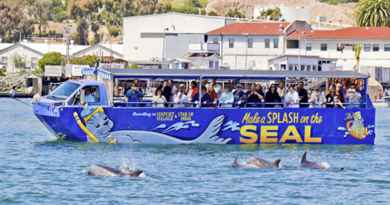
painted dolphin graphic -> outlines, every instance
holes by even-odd
[[[280,168],[280,164],[281,160],[279,159],[276,160],[272,162],[266,160],[259,157],[253,157],[243,163],[240,163],[236,157],[232,165],[235,168]]]
[[[301,167],[305,168],[318,169],[325,170],[330,168],[330,166],[327,162],[323,162],[317,163],[318,162],[308,161],[307,158],[307,152],[304,152],[304,153],[301,159]]]
[[[224,116],[220,115],[213,119],[208,126],[198,138],[191,140],[184,140],[176,138],[167,134],[157,132],[142,130],[130,130],[114,131],[109,134],[116,139],[118,143],[148,143],[171,144],[178,144],[201,143],[225,144],[231,141],[231,138],[220,138],[218,135],[224,121]]]
[[[88,170],[87,174],[90,176],[122,176],[139,177],[143,177],[145,176],[143,171],[142,170],[134,169],[136,170],[131,170],[127,168],[121,168],[117,169],[102,165],[93,165],[89,167]]]

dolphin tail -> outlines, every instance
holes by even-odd
[[[301,160],[301,164],[307,161],[307,153],[306,150],[302,156]]]
[[[273,164],[275,167],[280,168],[280,165],[281,159],[278,159],[274,161]]]

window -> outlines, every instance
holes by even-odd
[[[218,38],[213,38],[213,44],[218,44]]]
[[[306,43],[306,51],[311,51],[312,49],[312,44],[310,43]]]
[[[384,51],[386,52],[390,52],[390,44],[385,44],[384,47]]]
[[[281,64],[280,66],[281,70],[286,70],[286,64]]]
[[[229,40],[229,48],[234,48],[234,40],[235,39],[231,38]]]
[[[214,62],[213,61],[209,61],[209,69],[213,69],[214,67]]]
[[[321,51],[327,51],[327,44],[325,43],[321,43]]]
[[[273,48],[278,48],[279,46],[279,39],[278,38],[274,38],[273,41]]]
[[[306,68],[307,71],[311,71],[311,65],[307,65]]]
[[[2,56],[4,57],[1,57],[1,63],[3,64],[7,64],[8,62],[8,58],[6,56]]]
[[[373,44],[373,52],[378,52],[380,49],[379,44]]]
[[[266,48],[270,48],[270,39],[264,39],[265,47]]]
[[[371,44],[364,44],[364,52],[371,52]]]
[[[253,39],[252,38],[248,38],[247,41],[247,47],[249,48],[253,48]]]
[[[305,65],[300,65],[301,68],[299,69],[302,71],[306,70],[305,69]]]
[[[299,41],[297,40],[287,40],[287,48],[294,49],[298,49],[299,47]]]
[[[293,69],[293,65],[289,64],[288,67],[289,65],[289,71],[292,71]]]
[[[79,88],[79,84],[71,82],[65,82],[58,87],[52,92],[48,95],[48,98],[51,99],[65,99],[68,97]]]

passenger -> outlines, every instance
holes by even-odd
[[[162,94],[162,90],[161,88],[157,88],[155,92],[155,96],[154,94],[152,102],[153,103],[153,107],[164,107],[166,102],[167,102],[166,98]]]
[[[141,102],[143,95],[143,93],[138,89],[134,83],[133,84],[132,82],[131,87],[126,93],[126,96],[130,107],[135,107],[139,106],[139,102]]]
[[[237,83],[236,88],[233,92],[234,98],[234,105],[237,105],[241,107],[242,106],[244,106],[247,99],[247,95],[245,93],[242,88],[242,85]]]
[[[89,88],[85,89],[85,95],[84,99],[85,103],[89,105],[92,104],[97,103],[96,90],[95,88]]]
[[[357,93],[356,87],[353,83],[347,91],[348,107],[354,108],[358,108],[360,106],[361,100],[361,95],[358,91]]]
[[[281,101],[282,103],[281,97],[280,97],[275,84],[272,84],[269,88],[269,89],[266,94],[265,99],[266,107],[281,107]]]
[[[191,81],[191,88],[189,96],[190,97],[189,101],[192,103],[197,103],[195,102],[199,101],[199,89],[196,81]]]
[[[341,100],[341,96],[336,94],[334,99],[335,103],[335,107],[339,108],[343,108],[344,109],[345,108],[342,101]]]
[[[248,95],[247,102],[246,100],[247,106],[248,107],[260,107],[262,102],[264,99],[264,97],[258,93],[256,87],[258,87],[254,84],[252,84],[251,87],[251,89]]]
[[[280,81],[280,82],[277,88],[278,93],[282,100],[282,105],[284,105],[284,99],[286,91],[285,83],[284,81]]]
[[[310,104],[310,108],[319,108],[323,107],[323,105],[326,101],[325,96],[320,92],[319,88],[314,88],[310,96],[309,103]]]
[[[291,108],[299,108],[299,95],[297,91],[295,90],[295,86],[291,84],[292,85],[289,85],[286,93],[285,94],[284,100],[286,107]]]
[[[335,95],[339,96],[339,99],[341,103],[344,103],[345,102],[344,93],[344,89],[342,84],[341,83],[337,83],[336,86]]]
[[[213,106],[213,100],[210,94],[204,85],[203,87],[202,85],[202,89],[201,92],[202,90],[201,106],[204,107],[209,107]]]
[[[221,85],[217,83],[216,79],[213,79],[212,81],[212,85],[214,89],[215,93],[216,91],[217,96],[220,96],[222,93],[222,89]]]
[[[180,84],[179,87],[178,91],[174,97],[174,102],[177,108],[178,107],[185,107],[188,103],[188,97],[186,93],[186,88],[184,84]]]
[[[208,84],[207,88],[207,92],[208,92],[214,104],[216,105],[218,98],[218,96],[214,88],[213,84]]]
[[[265,97],[265,93],[263,92],[263,88],[261,84],[256,84],[256,92],[260,94],[263,98]]]
[[[333,108],[335,105],[335,90],[333,86],[332,85],[329,89],[328,93],[325,98],[326,107],[329,108]]]
[[[225,86],[225,88],[221,95],[219,99],[220,106],[223,107],[232,107],[234,102],[234,96],[232,90],[230,86]]]
[[[308,100],[308,93],[306,89],[304,88],[304,84],[301,80],[298,84],[298,88],[297,90],[299,97],[300,100],[299,101],[300,107],[309,107]]]
[[[165,98],[167,102],[171,102],[172,100],[172,81],[170,80],[165,80],[163,83],[162,90],[162,94]],[[169,106],[167,103],[166,106]]]
[[[13,98],[16,96],[16,86],[12,86],[12,88],[9,93],[10,97]]]

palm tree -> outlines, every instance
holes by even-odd
[[[389,26],[390,28],[390,1],[388,0],[360,0],[360,1],[357,6],[357,24],[360,26],[372,26],[376,27],[383,26]]]

